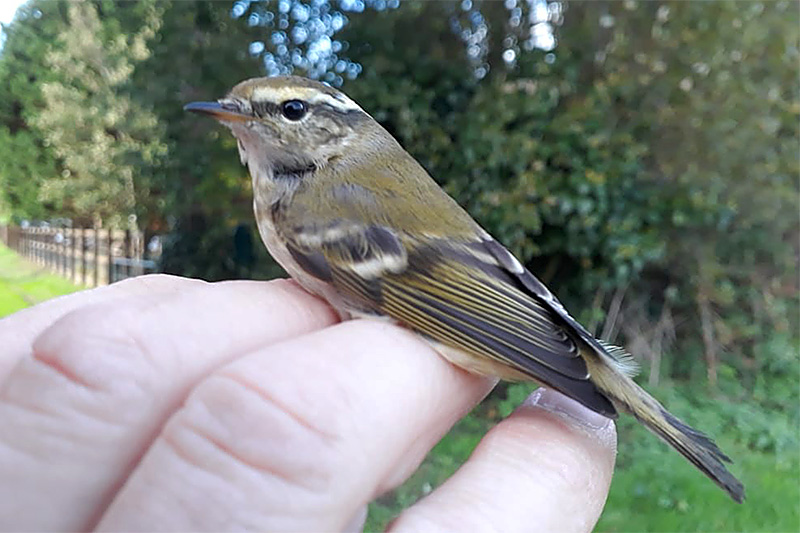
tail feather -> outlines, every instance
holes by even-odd
[[[631,414],[658,436],[684,456],[702,472],[723,489],[738,503],[742,503],[745,497],[743,484],[727,470],[725,463],[731,463],[731,459],[706,435],[688,425],[670,413],[657,401],[631,379],[615,369],[604,361],[600,355],[585,357],[593,381],[602,392],[610,398],[615,407]]]
[[[646,424],[650,429],[678,451],[707,476],[729,494],[737,503],[742,503],[745,497],[743,484],[727,470],[725,463],[732,463],[731,459],[706,435],[692,428],[667,411],[662,408],[660,414],[666,425],[654,424]]]

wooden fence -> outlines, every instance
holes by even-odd
[[[157,258],[161,247],[149,246],[141,232],[100,229],[41,226],[22,227],[10,225],[0,227],[0,238],[6,245],[31,261],[46,268],[76,283],[94,287],[111,283],[126,278],[157,271]]]

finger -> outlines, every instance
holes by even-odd
[[[0,383],[4,380],[17,361],[29,353],[34,339],[44,330],[66,314],[79,308],[98,303],[134,297],[151,297],[157,294],[164,295],[205,283],[204,281],[165,275],[147,275],[127,279],[113,284],[52,299],[30,308],[25,309],[0,320],[0,339],[4,340],[0,354]]]
[[[444,361],[423,340],[405,330],[377,321],[352,321],[284,342],[240,359],[212,375],[189,396],[184,408],[172,418],[99,524],[99,530],[200,530],[337,531],[358,523],[360,508],[377,495],[405,479],[446,431],[488,392],[494,382],[462,372]]]
[[[190,388],[210,371],[241,354],[273,342],[329,325],[335,321],[333,310],[292,283],[282,280],[274,282],[235,282],[195,285],[167,297],[161,294],[82,307],[64,316],[35,339],[32,354],[21,359],[0,389],[0,511],[0,522],[14,529],[39,530],[84,530],[93,524],[170,414],[177,408]]]
[[[524,405],[489,432],[466,463],[446,483],[400,515],[390,529],[396,533],[408,531],[536,531],[587,532],[592,530],[601,513],[609,489],[616,452],[616,434],[613,422],[554,391],[538,389]]]

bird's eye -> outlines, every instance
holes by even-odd
[[[307,112],[307,108],[305,102],[298,100],[289,100],[281,103],[281,110],[283,115],[288,119],[292,121],[297,121],[303,118]]]

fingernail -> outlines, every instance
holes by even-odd
[[[368,507],[364,505],[356,511],[356,512],[342,529],[343,533],[358,533],[362,532],[365,524],[368,512]]]
[[[610,419],[589,409],[578,402],[554,390],[541,387],[534,391],[519,407],[533,407],[542,409],[558,416],[571,424],[586,428],[594,432],[604,428],[610,424]]]

